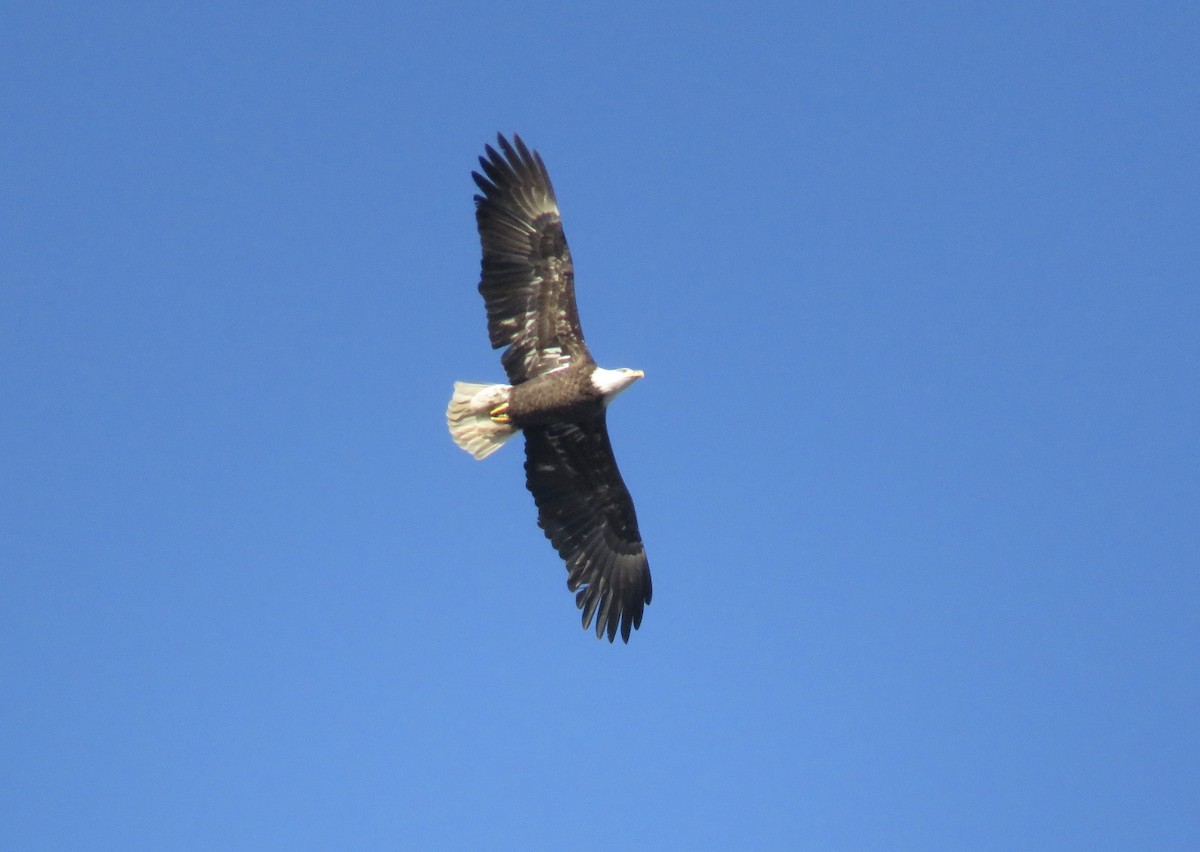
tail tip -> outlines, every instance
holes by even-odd
[[[511,425],[494,422],[490,416],[491,410],[506,399],[510,388],[506,385],[492,385],[463,382],[455,382],[454,391],[446,412],[447,424],[452,437],[458,446],[480,461],[497,450],[519,430]]]

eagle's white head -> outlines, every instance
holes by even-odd
[[[606,404],[637,380],[644,377],[643,371],[626,368],[611,370],[598,367],[593,371],[591,378],[592,385],[603,395]]]

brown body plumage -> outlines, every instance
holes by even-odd
[[[558,371],[534,377],[514,386],[510,392],[508,413],[514,426],[521,429],[564,421],[582,421],[597,418],[603,411],[603,396],[591,381],[591,370],[579,367],[569,367]]]

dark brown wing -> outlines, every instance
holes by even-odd
[[[609,440],[603,412],[594,420],[525,429],[527,485],[539,509],[539,524],[567,565],[569,589],[575,593],[585,630],[595,615],[597,637],[606,636],[613,642],[619,626],[622,639],[627,642],[632,628],[640,627],[644,606],[652,600],[651,578],[632,500],[619,472]]]
[[[509,347],[501,359],[512,385],[561,367],[591,362],[580,328],[574,294],[573,267],[551,183],[542,159],[514,135],[512,145],[501,134],[498,138],[500,152],[486,145],[486,157],[479,158],[483,173],[473,172],[473,177],[483,194],[475,196],[477,221],[482,247],[482,271],[479,289],[485,300],[492,348]]]

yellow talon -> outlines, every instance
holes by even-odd
[[[511,422],[510,418],[507,412],[510,405],[506,402],[497,406],[490,411],[490,418],[494,423],[501,424],[507,424]]]

